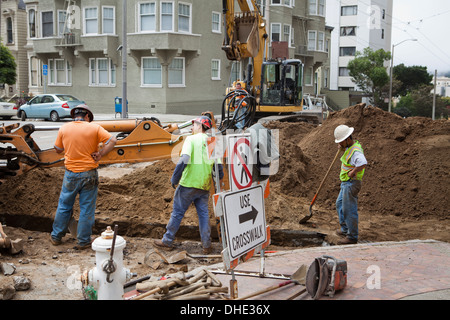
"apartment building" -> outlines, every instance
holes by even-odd
[[[393,11],[393,4],[392,0],[368,0],[364,1],[354,0],[337,0],[335,1],[328,1],[327,14],[327,23],[334,27],[334,31],[332,35],[332,46],[337,49],[331,54],[331,89],[347,91],[352,90],[358,90],[351,78],[347,67],[348,63],[352,60],[357,52],[362,52],[365,48],[369,47],[374,50],[383,49],[391,52],[392,17]]]
[[[122,38],[123,1],[115,0],[65,0],[25,0],[26,7],[27,35],[26,51],[29,62],[29,91],[34,93],[51,92],[69,93],[86,101],[95,112],[111,112],[114,108],[114,98],[122,95],[122,54],[127,54],[127,96],[129,113],[176,113],[195,114],[205,110],[220,111],[227,87],[236,79],[245,77],[245,61],[237,62],[229,61],[221,48],[224,36],[222,8],[222,0],[127,0],[126,24],[127,52],[121,52]],[[329,60],[327,49],[331,34],[325,27],[325,0],[258,0],[258,4],[266,18],[270,40],[270,57],[279,43],[286,44],[287,49],[277,58],[300,58],[305,64],[305,92],[313,93],[318,89],[316,71]],[[48,68],[47,76],[42,73],[44,64]],[[67,16],[68,5],[72,9]]]
[[[17,76],[15,85],[0,84],[0,96],[6,98],[10,98],[16,95],[27,94],[28,90],[28,64],[26,52],[23,47],[26,45],[26,33],[27,35],[26,24],[22,23],[26,20],[26,12],[23,0],[0,0],[0,36],[2,44],[10,50],[16,62],[16,72]]]

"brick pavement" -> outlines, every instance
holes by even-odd
[[[441,290],[450,289],[450,243],[441,242],[432,240],[415,240],[402,242],[387,242],[299,249],[292,251],[281,252],[265,255],[265,272],[269,274],[282,274],[291,275],[304,263],[308,268],[317,256],[328,255],[347,261],[348,271],[348,282],[346,288],[338,293],[332,298],[323,295],[322,300],[397,300],[408,296]],[[238,283],[238,293],[241,297],[276,284],[283,282],[283,280],[268,279],[244,276],[236,276]],[[296,285],[287,286],[253,298],[257,300],[285,300],[305,287]],[[248,261],[239,265],[235,271],[249,271],[260,272],[261,258],[253,258]],[[217,275],[224,285],[228,285],[232,276],[225,274]],[[308,293],[304,293],[295,299],[308,300],[312,299]],[[212,269],[223,269],[223,265],[219,264],[212,267]]]

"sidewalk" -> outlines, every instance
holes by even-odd
[[[325,255],[329,255],[347,262],[348,272],[348,280],[346,288],[336,293],[334,297],[322,296],[320,300],[396,300],[404,298],[422,300],[435,299],[450,300],[450,243],[441,242],[432,240],[412,240],[414,241],[376,243],[299,249],[292,251],[267,254],[265,260],[265,273],[291,275],[304,263],[308,268],[315,258]],[[286,280],[268,279],[237,275],[236,279],[238,283],[238,296],[242,297]],[[291,284],[285,287],[251,298],[257,300],[285,300],[301,290],[303,286]],[[238,266],[234,271],[251,271],[256,273],[260,272],[261,260],[258,256]],[[232,275],[224,274],[216,274],[224,286],[229,284]],[[311,296],[306,291],[294,300],[311,300]],[[223,264],[217,264],[208,269],[224,269]]]

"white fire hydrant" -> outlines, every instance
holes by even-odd
[[[123,299],[124,289],[124,284],[131,278],[131,274],[129,270],[123,267],[123,250],[126,245],[126,241],[120,236],[116,235],[114,248],[112,248],[113,244],[114,232],[109,225],[106,230],[92,243],[92,248],[96,253],[96,267],[88,271],[87,275],[86,284],[91,285],[97,292],[97,300],[119,300]],[[111,260],[111,250],[114,250],[113,255]]]

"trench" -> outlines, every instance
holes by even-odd
[[[98,217],[93,228],[93,234],[100,234],[109,226],[118,225],[119,234],[123,236],[135,237],[161,238],[165,230],[166,224],[158,223],[149,223],[138,221],[123,220],[119,221],[105,221]],[[326,234],[315,232],[301,230],[271,229],[270,232],[271,244],[278,246],[289,247],[308,247],[325,245]],[[31,231],[45,232],[50,233],[52,229],[53,218],[24,215],[14,215],[2,213],[0,217],[1,222],[11,227],[20,228]],[[198,226],[194,225],[181,225],[177,235],[177,240],[185,240],[200,241]],[[213,241],[219,241],[219,234],[216,226],[211,226],[211,237]]]

